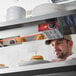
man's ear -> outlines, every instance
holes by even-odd
[[[70,47],[74,46],[73,45],[73,41],[71,39],[70,41]]]

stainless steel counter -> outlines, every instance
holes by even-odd
[[[0,69],[0,74],[1,76],[18,76],[19,75],[19,76],[34,76],[34,75],[41,75],[41,76],[44,75],[44,76],[52,76],[52,75],[54,76],[53,74],[55,74],[56,75],[56,72],[57,74],[60,74],[59,76],[61,75],[61,73],[65,73],[65,75],[64,76],[67,76],[67,74],[66,73],[71,74],[69,72],[75,73],[75,75],[73,74],[73,76],[75,76],[76,75],[76,60],[70,60],[71,61],[53,62],[53,63],[43,63],[43,64],[36,64],[36,65],[18,66],[18,67],[14,67],[14,68],[5,68],[5,69]],[[70,76],[72,76],[72,75],[70,75]],[[69,76],[69,75],[68,76]]]

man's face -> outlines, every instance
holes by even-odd
[[[57,39],[59,40],[55,40],[51,41],[52,47],[57,57],[57,58],[61,58],[61,59],[65,58],[69,55],[70,51],[69,48],[70,50],[70,45],[69,41],[67,41],[63,39]]]

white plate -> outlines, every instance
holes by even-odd
[[[50,61],[44,60],[34,60],[30,61],[20,62],[19,65],[20,66],[32,65],[37,64],[48,63],[50,63]]]

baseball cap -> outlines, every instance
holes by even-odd
[[[64,35],[63,38],[59,38],[61,39],[72,40],[71,35]],[[51,41],[53,40],[46,40],[45,43],[47,45],[51,44]],[[52,39],[55,40],[56,40],[56,39]],[[57,39],[57,40],[58,40],[59,39]]]

